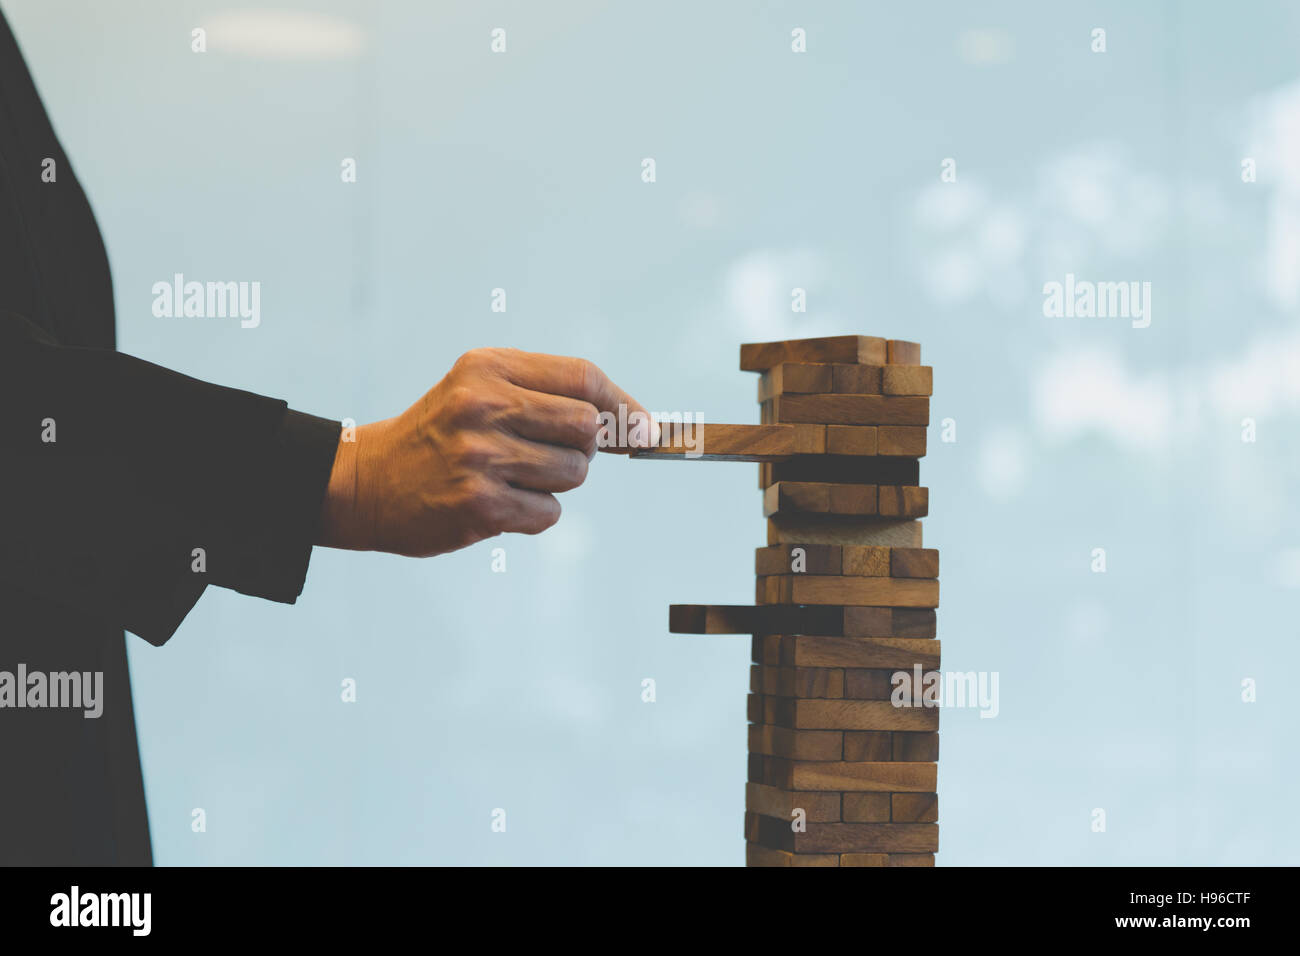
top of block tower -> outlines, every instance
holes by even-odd
[[[783,363],[854,364],[881,366],[888,364],[902,364],[915,365],[920,363],[920,344],[863,335],[835,336],[740,345],[740,369],[748,371],[765,371]]]

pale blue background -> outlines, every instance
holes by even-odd
[[[113,261],[121,348],[196,376],[284,398],[302,410],[366,421],[402,411],[471,346],[493,344],[589,356],[652,409],[697,411],[716,421],[757,421],[753,375],[736,371],[738,342],[853,331],[919,340],[935,372],[934,419],[955,418],[958,441],[944,444],[933,426],[922,475],[932,494],[925,542],[942,550],[944,667],[1001,673],[1001,716],[946,711],[940,775],[942,864],[1299,863],[1295,603],[1300,580],[1295,436],[1300,410],[1300,12],[1290,3],[1011,3],[314,3],[330,19],[253,29],[270,48],[258,54],[225,3],[3,0],[64,143],[95,206]],[[646,464],[602,457],[554,530],[424,561],[318,550],[297,607],[211,590],[164,649],[130,641],[155,855],[160,863],[740,864],[749,639],[668,636],[668,603],[752,601],[752,548],[764,542],[754,465]],[[180,270],[192,278],[262,282],[263,324],[153,318],[150,285]],[[1153,282],[1154,322],[1043,318],[1041,284],[1064,276]],[[189,52],[195,25],[211,27],[208,54]],[[508,54],[489,53],[491,28],[507,29]],[[359,183],[340,183],[342,157],[358,159]],[[793,286],[809,290],[808,314],[789,311]],[[339,702],[343,677],[359,681],[359,703]],[[809,52],[790,53],[792,27],[807,29]],[[490,572],[490,549],[504,545],[508,573]],[[957,159],[958,183],[938,182],[943,158]],[[1259,681],[1259,702],[1240,702],[1242,678]],[[191,808],[206,808],[208,833],[191,833]],[[509,292],[507,314],[488,310],[496,286]],[[1242,418],[1258,420],[1258,443],[1240,441]],[[1106,548],[1108,573],[1090,572],[1092,548]],[[508,832],[489,832],[494,807],[508,810]],[[1259,182],[1241,182],[1241,158],[1257,160]],[[645,156],[658,160],[658,183],[639,180]],[[1092,808],[1107,810],[1108,832],[1090,832]],[[640,702],[644,677],[657,680],[658,703]],[[1107,29],[1107,53],[1089,51],[1096,26]]]

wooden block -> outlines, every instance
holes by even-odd
[[[795,819],[794,814],[795,809],[802,809],[806,815],[806,822],[840,822],[840,794],[823,792],[803,792],[786,790],[753,782],[746,782],[746,810],[760,815],[777,818],[789,823]],[[887,822],[889,809],[887,797],[885,810]]]
[[[636,459],[728,461],[743,461],[760,462],[777,460],[799,454],[821,454],[826,452],[825,426],[768,424],[762,425],[745,425],[660,422],[661,442],[654,447],[631,449],[630,457]]]
[[[740,370],[763,371],[784,363],[831,364],[835,363],[881,365],[887,364],[886,340],[882,338],[857,335],[837,336],[740,345]]]
[[[884,793],[933,792],[937,785],[937,763],[897,762],[794,761],[762,755],[750,755],[761,760],[758,771],[764,784],[783,789],[802,791],[870,791]]]
[[[779,544],[756,549],[755,573],[759,575],[790,573],[839,574],[842,569],[842,550],[839,546],[811,544]]]
[[[898,823],[917,823],[936,822],[938,818],[938,800],[937,793],[895,792],[890,796],[890,821]],[[931,764],[917,764],[921,766],[938,766]],[[820,822],[833,822],[828,820]]]
[[[752,664],[750,690],[755,693],[788,697],[837,699],[844,697],[844,671],[837,668],[813,668],[760,664]]]
[[[933,387],[932,368],[928,366],[910,365],[893,365],[884,367],[881,373],[881,391],[886,395],[931,396]]]
[[[887,360],[889,365],[901,365],[916,366],[920,364],[921,346],[917,343],[900,340],[887,340]]]
[[[760,487],[764,488],[776,481],[807,481],[843,484],[919,485],[919,462],[916,458],[880,457],[873,454],[862,456],[827,455],[793,457],[787,460],[760,464]],[[828,431],[828,448],[832,429],[845,427],[851,431],[858,430],[851,426],[829,426]]]
[[[842,516],[779,513],[769,517],[767,525],[767,543],[851,545],[873,545],[907,547],[922,547],[922,524],[914,519]]]
[[[843,683],[841,697],[855,699],[890,700],[894,689],[892,678],[895,670],[883,669],[848,668],[843,671]],[[889,755],[878,759],[893,759]]]
[[[889,572],[890,576],[904,578],[939,578],[939,553],[937,549],[908,548],[890,548]]]
[[[766,722],[795,729],[820,730],[894,730],[936,732],[939,724],[939,708],[918,706],[896,707],[889,701],[855,700],[803,700],[784,698],[764,700],[764,716],[773,718]]]
[[[879,853],[842,853],[839,858],[841,867],[883,867],[888,865],[889,854]]]
[[[932,853],[938,850],[938,828],[937,824],[851,823],[808,824],[806,832],[794,833],[783,821],[757,815],[747,815],[747,834],[752,842],[794,853]]]
[[[841,760],[843,752],[843,733],[838,731],[803,731],[759,723],[751,723],[748,728],[749,750],[750,754],[759,754],[795,760]],[[887,752],[882,759],[891,759]]]
[[[892,759],[896,761],[939,761],[939,733],[921,733],[899,732],[893,734],[892,747]],[[846,743],[844,759],[851,759],[848,755],[848,748]]]
[[[851,731],[843,733],[843,760],[851,762],[862,762],[871,761],[884,762],[892,759],[893,740],[898,734],[886,731]]]
[[[689,605],[669,605],[669,632],[679,634],[765,634],[842,633],[844,625],[843,609],[835,608],[764,606]]]
[[[758,578],[759,586],[757,604],[835,605],[860,605],[933,608],[939,605],[939,584],[938,580],[816,575],[772,575]]]
[[[909,486],[878,486],[879,491],[878,498],[879,513],[881,517],[894,517],[917,518],[926,516],[928,512],[928,488]]]
[[[891,794],[879,792],[844,792],[842,800],[842,820],[847,823],[879,823],[890,822],[890,807]],[[834,821],[815,821],[818,822],[839,822],[838,818]]]
[[[765,721],[765,703],[763,695],[749,694],[747,697],[747,720],[752,724],[763,724]]]
[[[936,633],[936,613],[933,609],[919,608],[889,608],[845,607],[840,631],[822,633],[853,637],[884,637],[933,638]],[[888,630],[883,632],[879,628],[884,621],[880,611],[888,611],[887,624]],[[813,633],[805,630],[798,633]]]
[[[929,398],[922,396],[890,396],[866,394],[791,394],[770,399],[770,420],[774,423],[803,423],[872,426],[925,426],[929,424]]]
[[[777,482],[764,490],[763,513],[767,517],[777,514],[802,513],[814,513],[857,516],[875,516],[877,506],[875,485],[837,484],[814,482]]]
[[[838,364],[832,366],[832,388],[824,390],[845,394],[880,394],[884,366],[856,365],[844,365]]]
[[[882,546],[846,546],[841,549],[841,569],[839,573],[846,575],[878,577],[891,577],[891,554],[893,549]]]
[[[926,428],[914,426],[879,426],[877,430],[877,454],[887,456],[920,457],[926,455]],[[828,430],[828,453],[839,453],[830,443],[830,434]]]
[[[918,867],[935,867],[934,853],[890,853],[888,857],[888,866],[893,867],[901,866]]]
[[[839,865],[837,854],[797,854],[769,848],[756,843],[746,842],[746,867],[834,867]]]
[[[874,426],[831,425],[827,427],[827,454],[860,457],[870,457],[878,455],[878,428]]]
[[[831,365],[819,365],[799,363],[783,363],[763,372],[760,377],[758,387],[758,400],[762,402],[786,394],[813,393],[827,393],[832,391],[833,379]]]
[[[942,641],[930,638],[903,638],[885,637],[862,638],[835,636],[782,636],[780,645],[783,662],[788,658],[789,666],[816,667],[834,667],[881,670],[910,670],[919,665],[923,671],[936,670],[940,665]]]

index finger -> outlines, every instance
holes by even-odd
[[[615,421],[634,426],[641,415],[649,430],[636,437],[651,445],[658,442],[659,428],[645,408],[606,376],[604,372],[592,362],[581,358],[524,352],[516,349],[505,349],[500,352],[501,373],[508,381],[526,389],[584,400],[594,405],[599,413],[613,415]],[[625,426],[617,430],[631,438],[632,429]],[[619,451],[618,447],[603,447],[602,450]]]

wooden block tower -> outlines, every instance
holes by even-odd
[[[919,485],[919,460],[925,453],[933,370],[921,364],[918,343],[851,335],[741,346],[740,369],[760,372],[761,425],[663,425],[659,447],[633,452],[635,458],[692,458],[758,462],[768,545],[756,549],[756,600],[753,606],[673,605],[669,617],[673,634],[752,634],[751,692],[748,701],[749,762],[744,829],[749,866],[932,866],[938,847],[937,775],[939,710],[923,701],[917,676],[939,670],[940,646],[936,638],[938,551],[923,548],[920,518],[928,514],[928,489]],[[899,686],[916,692],[900,702]]]

